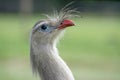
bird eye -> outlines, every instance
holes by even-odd
[[[46,30],[48,28],[47,25],[42,25],[41,28],[42,30]]]
[[[44,24],[40,26],[39,25],[38,31],[41,32],[41,31],[46,32],[49,30],[49,26],[45,24]]]
[[[37,26],[37,30],[40,32],[50,33],[51,32],[55,29],[57,28],[53,26],[52,26],[49,24],[41,24],[43,25],[38,24]]]

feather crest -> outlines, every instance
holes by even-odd
[[[74,13],[79,13],[81,12],[77,11],[77,8],[72,8],[72,4],[75,2],[70,2],[70,3],[64,6],[60,11],[54,10],[53,12],[53,16],[50,16],[46,14],[44,14],[48,19],[53,20],[58,20],[56,21],[61,23],[63,20],[68,19],[73,17],[77,17],[79,16]]]

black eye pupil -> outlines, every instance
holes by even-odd
[[[43,30],[47,29],[46,25],[42,25],[41,28]]]

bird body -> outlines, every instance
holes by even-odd
[[[67,19],[71,16],[72,11],[73,13],[74,11],[75,10],[63,9],[62,9],[58,15],[54,18],[49,17],[48,19],[45,19],[37,22],[33,28],[31,34],[31,45],[30,52],[31,62],[33,70],[34,73],[38,73],[42,80],[74,80],[74,79],[73,75],[71,71],[61,57],[59,56],[58,51],[56,47],[56,45],[60,35],[61,35],[66,27],[72,26],[75,24],[70,20]]]

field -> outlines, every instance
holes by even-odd
[[[71,69],[76,79],[77,80],[120,80],[120,16],[110,16],[90,15],[83,15],[83,17],[79,18],[75,18],[73,19],[76,25],[76,26],[66,29],[65,36],[60,41],[58,45],[58,48],[61,56],[67,63]],[[0,80],[38,80],[40,79],[32,75],[32,73],[29,60],[29,34],[31,30],[31,29],[35,22],[42,18],[38,14],[30,16],[23,16],[19,14],[0,14]]]

